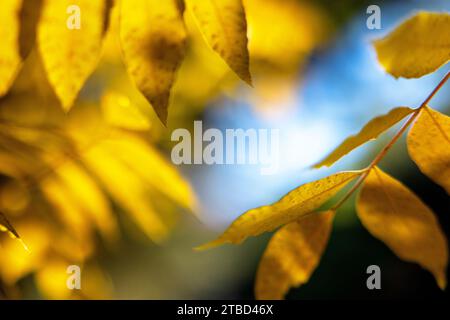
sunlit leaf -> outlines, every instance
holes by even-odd
[[[186,32],[183,20],[183,9],[178,0],[168,0],[164,1],[154,0],[127,0],[120,2],[120,38],[125,61],[128,71],[138,88],[152,105],[161,121],[165,124],[167,120],[170,91],[175,79],[175,74],[185,55],[186,39]]]
[[[249,69],[249,59],[247,33],[247,25],[245,11],[241,0],[187,0],[186,3],[191,10],[206,41],[225,61],[236,74],[243,80],[251,85],[251,77]]]
[[[105,12],[106,4],[105,0],[92,1],[88,0],[44,0],[42,12],[38,27],[38,44],[48,78],[65,111],[69,110],[83,85],[96,66],[100,55],[105,23]],[[67,22],[70,17],[71,13],[66,13],[68,8],[75,5],[80,8],[80,29],[68,27]]]
[[[416,78],[431,73],[450,60],[450,19],[450,14],[446,13],[439,13],[421,12],[414,16],[404,22],[384,38],[373,42],[380,62],[387,71],[395,77]]]
[[[107,123],[113,126],[133,130],[148,130],[150,127],[149,119],[139,110],[137,106],[132,103],[129,98],[112,92],[106,94],[102,97],[101,108],[102,106],[103,115]]]
[[[68,266],[72,264],[68,261],[59,258],[54,258],[47,260],[45,265],[36,272],[35,277],[36,283],[41,293],[46,297],[50,299],[68,299],[74,294],[74,290],[70,290],[67,286],[67,280],[69,276],[66,271]]]
[[[68,281],[73,273],[68,273],[68,267],[74,264],[69,261],[60,257],[54,257],[47,261],[45,265],[38,270],[35,275],[36,283],[41,293],[48,299],[69,299],[73,298],[94,299],[106,299],[110,297],[111,293],[111,285],[103,272],[97,266],[85,265],[76,266],[80,267],[80,289],[71,289],[68,285]]]
[[[342,157],[361,145],[371,140],[375,139],[382,133],[413,112],[413,109],[406,107],[398,107],[393,109],[387,114],[377,117],[368,122],[357,134],[349,137],[345,140],[331,153],[323,160],[313,166],[317,168],[323,166],[330,166],[340,159]]]
[[[438,221],[431,210],[410,190],[401,183],[375,167],[369,174],[365,181],[357,202],[358,215],[363,225],[372,235],[382,241],[400,258],[406,261],[417,263],[433,274],[439,287],[443,290],[446,286],[446,273],[448,258],[448,250],[447,241]]]
[[[299,66],[312,51],[327,38],[330,26],[329,21],[321,8],[313,2],[292,0],[243,0],[248,24],[249,51],[252,63],[252,75],[256,69],[262,68],[266,73],[268,68],[273,68],[297,75]]]
[[[160,242],[166,238],[170,229],[170,225],[156,212],[151,202],[152,200],[148,185],[143,182],[138,175],[128,169],[124,163],[112,155],[110,150],[100,144],[83,153],[83,159],[87,165],[102,183],[103,187],[108,191],[118,204],[128,212],[134,220],[150,238],[156,242]]]
[[[271,205],[265,206],[250,210],[243,214],[233,222],[229,228],[217,239],[198,248],[205,249],[228,243],[238,244],[245,240],[248,236],[256,236],[265,232],[271,231],[282,225],[298,219],[310,213],[329,199],[354,179],[363,173],[363,171],[351,171],[338,173],[322,179],[302,185],[290,192],[277,202]]]
[[[58,177],[51,175],[42,180],[40,184],[40,188],[43,194],[51,206],[55,209],[54,212],[57,218],[70,232],[73,235],[80,239],[90,238],[93,227],[89,221],[86,212],[81,207],[81,205],[70,191],[68,186]]]
[[[111,211],[110,205],[103,192],[95,182],[88,174],[85,170],[75,163],[67,161],[57,169],[56,174],[66,186],[67,196],[73,197],[73,198],[79,205],[80,211],[79,215],[83,215],[94,224],[98,227],[102,234],[107,240],[112,241],[117,237],[117,223],[114,216]]]
[[[36,0],[32,1],[26,0],[3,0],[0,5],[0,21],[2,21],[2,26],[0,29],[0,39],[2,39],[0,43],[0,96],[3,96],[8,90],[12,84],[22,64],[22,60],[25,59],[33,46],[35,41],[35,32],[37,20],[40,13],[41,0]]]
[[[12,239],[8,237],[3,237],[0,239],[2,258],[0,261],[0,273],[2,280],[9,284],[13,284],[21,278],[33,271],[45,261],[45,253],[46,253],[51,240],[51,234],[44,224],[37,220],[32,218],[25,222],[20,222],[17,227],[21,229],[21,235],[26,239],[29,246],[29,250],[24,250],[23,245],[15,239]]]
[[[150,145],[145,143],[144,141],[133,136],[123,133],[120,139],[112,139],[104,142],[103,145],[114,157],[121,160],[127,167],[130,171],[135,173],[139,176],[150,186],[164,195],[183,208],[189,209],[195,213],[196,209],[196,198],[189,184],[169,162]]]
[[[420,114],[409,132],[407,142],[409,154],[413,160],[424,174],[428,176],[441,186],[450,194],[450,117],[436,111],[428,107],[424,107],[420,112]]]
[[[6,0],[1,2],[0,7],[0,21],[2,21],[2,26],[0,30],[0,96],[4,95],[8,90],[12,83],[15,77],[21,62],[19,43],[20,23],[19,18],[19,14],[22,2],[22,0]]]
[[[273,235],[266,249],[260,262],[256,278],[255,294],[257,299],[270,300],[283,298],[291,287],[297,287],[307,282],[318,265],[322,255],[326,247],[331,231],[333,218],[335,213],[332,211],[317,212],[296,221],[291,222],[284,226]]]

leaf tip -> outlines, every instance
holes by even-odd
[[[196,251],[203,251],[215,248],[225,243],[224,242],[221,238],[219,238],[217,239],[212,241],[196,247],[193,249]]]

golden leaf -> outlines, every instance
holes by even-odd
[[[229,66],[242,80],[251,85],[252,81],[249,69],[249,59],[247,33],[247,24],[244,7],[241,0],[187,0],[188,6],[192,12],[203,35],[206,41],[211,47],[215,51],[220,55]]]
[[[80,272],[80,289],[73,290],[68,287],[72,273],[68,272],[68,267],[73,264],[69,261],[60,257],[52,257],[36,272],[35,277],[36,284],[41,294],[48,299],[81,299],[106,299],[111,298],[112,292],[111,284],[108,278],[98,266],[94,265],[82,265]]]
[[[282,225],[298,219],[310,213],[334,195],[351,181],[362,174],[365,171],[350,171],[348,172],[341,172],[319,180],[305,184],[295,189],[290,192],[277,202],[271,205],[261,207],[247,211],[234,221],[228,229],[217,239],[198,248],[199,249],[206,249],[227,243],[239,244],[250,236],[256,236],[265,232],[271,231]]]
[[[253,76],[261,68],[267,77],[267,68],[273,68],[278,71],[289,74],[293,73],[298,74],[299,66],[312,51],[326,39],[331,26],[323,9],[313,2],[292,0],[243,0],[248,26],[249,51],[252,64],[252,72]]]
[[[120,13],[120,39],[125,61],[128,71],[138,88],[152,105],[161,121],[165,124],[167,120],[170,91],[175,79],[175,74],[185,55],[186,39],[186,32],[183,20],[183,8],[177,0],[126,0],[121,2]]]
[[[36,284],[40,292],[45,296],[50,299],[69,299],[74,292],[74,290],[70,290],[67,286],[67,282],[69,275],[66,271],[69,265],[72,264],[68,261],[63,259],[59,258],[53,258],[50,260],[46,261],[45,265],[38,270],[35,274],[35,278]]]
[[[171,164],[149,144],[131,134],[122,133],[120,139],[112,139],[103,142],[104,149],[108,149],[112,156],[121,161],[126,165],[129,171],[136,174],[150,186],[182,208],[188,209],[195,213],[197,209],[197,200],[189,184],[181,175],[172,164]]]
[[[81,166],[72,161],[67,161],[57,169],[56,173],[66,191],[66,197],[74,199],[78,204],[79,211],[78,215],[91,222],[97,226],[106,240],[113,242],[117,237],[117,223],[115,217],[111,211],[108,199],[97,184]]]
[[[111,150],[102,143],[98,144],[85,152],[82,156],[85,163],[91,169],[101,182],[104,188],[108,191],[118,204],[128,212],[136,223],[143,229],[147,236],[156,242],[160,242],[166,238],[170,230],[170,226],[165,219],[157,213],[152,204],[152,195],[147,185],[119,159],[117,159],[111,154]]]
[[[368,122],[357,134],[349,137],[345,140],[332,152],[324,159],[313,166],[317,168],[324,166],[330,166],[340,159],[342,157],[361,145],[371,140],[375,139],[382,133],[413,112],[413,109],[406,107],[399,107],[392,109],[389,113],[377,117]]]
[[[417,263],[434,275],[438,285],[443,290],[446,286],[446,272],[448,257],[448,250],[446,238],[434,214],[415,194],[401,183],[375,167],[367,177],[357,201],[357,211],[363,225],[372,235],[382,241],[400,258],[406,261]]]
[[[104,118],[109,125],[131,130],[147,130],[151,127],[149,120],[140,110],[137,106],[132,103],[128,97],[112,92],[108,92],[102,98],[101,106]]]
[[[36,219],[31,219],[27,221],[20,221],[18,224],[18,228],[20,228],[22,236],[26,239],[30,247],[30,251],[24,250],[23,246],[24,245],[13,239],[4,238],[0,243],[1,245],[2,259],[0,259],[0,275],[3,281],[9,284],[13,284],[17,281],[36,269],[36,268],[44,263],[46,254],[51,241],[51,234],[45,224],[39,223],[40,221]]]
[[[74,195],[69,188],[62,180],[57,177],[51,176],[47,176],[40,184],[40,190],[50,205],[54,208],[54,212],[58,220],[67,228],[69,234],[75,236],[79,239],[90,239],[92,232],[92,224],[88,221],[86,212],[80,208],[82,204],[78,202]]]
[[[407,140],[408,152],[412,159],[423,173],[428,176],[441,186],[450,194],[450,118],[447,116],[428,107],[424,107],[421,111],[417,119],[410,130]]]
[[[374,42],[379,61],[388,72],[395,77],[417,78],[430,73],[449,61],[450,57],[450,17],[449,13],[439,13],[421,12],[405,21],[392,32],[384,38]]]
[[[41,18],[38,27],[38,43],[48,79],[60,101],[64,110],[69,110],[83,85],[96,66],[100,55],[105,23],[105,0],[92,1],[88,0],[45,0],[43,5]],[[80,29],[72,28],[67,25],[71,16],[70,12],[66,13],[68,8],[75,5],[79,7],[81,12],[81,20]]]
[[[257,299],[266,300],[283,299],[285,295],[291,287],[296,287],[307,282],[316,268],[328,242],[335,212],[331,211],[319,212],[290,223],[284,226],[273,235],[266,249],[260,262],[256,278],[255,294]]]
[[[2,21],[2,26],[0,30],[0,96],[4,95],[10,87],[22,62],[21,61],[19,43],[20,23],[19,18],[19,14],[22,2],[22,0],[6,0],[1,2],[0,17],[0,21]]]

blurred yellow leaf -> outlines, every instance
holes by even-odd
[[[416,78],[431,73],[450,60],[450,14],[446,13],[442,13],[420,12],[404,22],[384,38],[373,42],[380,62],[387,71],[395,77]]]
[[[248,24],[248,30],[249,48],[252,64],[252,74],[254,71],[255,67],[267,69],[275,67],[289,73],[293,73],[297,75],[299,64],[319,45],[325,40],[330,28],[329,21],[321,9],[312,2],[292,0],[243,0]]]
[[[35,275],[36,283],[41,293],[48,299],[106,299],[111,297],[111,283],[104,273],[96,265],[80,265],[80,289],[72,289],[68,287],[68,280],[72,273],[68,267],[72,265],[70,262],[60,257],[54,257],[38,270]]]
[[[323,160],[313,166],[317,168],[324,166],[330,166],[351,151],[363,144],[378,137],[382,133],[413,112],[413,109],[406,107],[398,107],[393,109],[389,113],[377,117],[368,122],[357,134],[349,137],[345,140],[332,152]]]
[[[167,120],[170,91],[175,79],[175,74],[185,55],[186,39],[186,32],[183,20],[183,9],[178,0],[125,0],[120,2],[120,39],[125,61],[128,71],[138,88],[151,104],[162,122],[166,124]]]
[[[243,214],[233,222],[229,228],[217,239],[198,248],[200,249],[206,249],[227,243],[239,244],[250,236],[256,236],[265,232],[271,231],[282,225],[298,219],[310,213],[328,200],[355,178],[361,175],[365,171],[351,171],[347,172],[341,172],[313,182],[307,183],[297,188],[290,192],[277,202],[271,205],[265,206],[250,210]]]
[[[45,255],[51,240],[52,235],[43,223],[36,219],[30,219],[27,221],[17,223],[22,235],[29,245],[30,250],[24,250],[23,245],[14,239],[7,238],[5,239],[1,239],[1,251],[2,259],[0,259],[0,272],[2,280],[9,284],[13,284],[20,279],[38,268],[45,259]]]
[[[436,111],[428,107],[424,107],[420,112],[420,114],[410,130],[407,140],[408,151],[412,159],[423,173],[428,176],[441,186],[450,194],[450,117]]]
[[[187,0],[188,7],[190,8],[206,41],[211,47],[215,51],[219,54],[236,74],[243,80],[251,85],[252,80],[249,69],[249,59],[247,33],[247,25],[244,7],[241,0]]]
[[[44,0],[42,12],[38,27],[38,44],[48,78],[65,111],[70,109],[84,83],[96,66],[99,59],[106,18],[105,13],[106,5],[105,0],[92,1],[88,0]],[[67,14],[67,8],[75,5],[80,8],[80,29],[68,27],[67,23],[70,18],[70,10]]]
[[[90,221],[98,227],[105,239],[112,241],[116,239],[118,230],[115,216],[112,213],[108,200],[102,191],[96,183],[82,167],[74,163],[69,161],[60,166],[56,172],[61,181],[66,187],[67,195],[71,195],[78,204],[79,210],[83,212],[78,213],[81,217],[86,216],[86,220]]]
[[[36,283],[40,291],[46,298],[51,299],[69,299],[73,295],[74,291],[67,287],[67,280],[69,275],[66,271],[68,266],[72,264],[68,261],[58,258],[54,258],[47,261],[44,266],[37,271],[35,275]]]
[[[296,287],[307,282],[318,265],[322,255],[326,247],[331,232],[332,224],[335,212],[331,211],[313,213],[308,216],[292,222],[284,226],[273,235],[266,249],[260,262],[256,278],[255,293],[257,299],[266,300],[283,299],[285,295],[291,287]]]
[[[443,290],[446,286],[446,273],[448,258],[448,252],[447,241],[434,214],[415,194],[401,183],[378,168],[374,168],[367,177],[357,201],[357,211],[363,225],[372,235],[382,241],[400,258],[406,261],[417,263],[433,274],[439,287]]]
[[[129,212],[134,221],[139,225],[150,238],[156,242],[160,242],[166,238],[170,229],[170,225],[156,212],[151,202],[151,194],[147,185],[119,159],[115,158],[107,147],[100,144],[83,153],[83,159],[86,164],[99,179],[105,188],[117,202],[120,206]]]
[[[195,213],[197,209],[196,204],[196,198],[190,186],[169,161],[167,160],[150,145],[130,134],[122,133],[121,138],[108,140],[103,143],[104,148],[111,152],[111,155],[123,162],[131,172],[133,172],[143,179],[150,186],[173,201],[180,206],[190,210]]]
[[[12,179],[3,183],[0,189],[0,212],[9,212],[12,214],[20,215],[20,212],[26,209],[30,201],[30,193],[28,189],[26,184],[18,180]],[[2,168],[0,168],[0,174],[4,174]]]
[[[128,97],[116,93],[108,92],[102,98],[101,105],[105,121],[110,125],[121,128],[132,130],[148,130],[150,127],[149,119],[141,112],[137,106],[132,103]]]
[[[58,177],[51,175],[42,180],[40,184],[41,191],[47,200],[55,209],[54,211],[58,220],[62,222],[65,227],[70,231],[71,235],[75,236],[79,239],[90,238],[93,227],[89,221],[86,213],[81,207],[82,204],[78,202],[73,193],[69,190],[69,186],[67,185]]]
[[[0,96],[2,96],[8,91],[15,77],[21,62],[19,43],[20,23],[19,16],[22,0],[3,0],[0,5],[0,21],[2,21],[2,26],[0,30]]]

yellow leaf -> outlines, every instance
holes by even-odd
[[[450,195],[450,117],[436,111],[428,107],[424,107],[421,111],[417,119],[410,130],[407,140],[408,151],[411,157],[422,172],[444,188]]]
[[[250,236],[256,236],[265,232],[271,231],[282,225],[298,219],[310,213],[334,195],[351,181],[362,174],[365,171],[351,171],[347,172],[341,172],[319,180],[305,184],[297,188],[290,192],[277,202],[271,205],[265,206],[250,210],[243,214],[233,222],[229,228],[217,239],[198,248],[199,249],[206,249],[227,243],[239,244]]]
[[[224,60],[237,75],[243,80],[251,85],[251,77],[249,69],[249,55],[247,46],[248,42],[247,37],[247,24],[244,7],[241,0],[187,0],[188,6],[192,12],[203,35],[206,41]]]
[[[36,284],[39,290],[43,295],[49,299],[69,299],[75,291],[70,289],[67,286],[67,281],[70,274],[66,273],[67,269],[71,264],[70,262],[60,258],[52,258],[50,261],[46,261],[45,265],[40,268],[35,274],[35,278]]]
[[[18,73],[22,64],[22,60],[28,55],[34,43],[35,35],[35,27],[40,10],[40,1],[18,0],[3,0],[0,5],[0,21],[2,21],[2,26],[0,30],[0,97],[7,93]]]
[[[406,261],[417,263],[434,275],[438,285],[443,290],[446,286],[446,272],[448,257],[447,241],[434,214],[416,195],[401,183],[375,167],[367,177],[357,201],[357,211],[363,225],[372,235],[382,241],[400,258]]]
[[[183,20],[183,9],[178,0],[123,0],[120,6],[120,39],[125,61],[128,71],[138,88],[152,105],[161,121],[165,124],[167,120],[170,91],[175,79],[175,74],[185,55],[186,39],[186,32]]]
[[[117,202],[117,203],[129,213],[133,219],[143,230],[150,238],[156,242],[160,242],[167,237],[170,227],[166,221],[155,211],[151,203],[152,198],[147,185],[134,172],[130,171],[123,162],[113,156],[108,148],[100,143],[98,145],[85,152],[82,157],[87,166],[92,170],[101,182],[103,186]]]
[[[317,168],[324,166],[330,166],[340,159],[342,157],[361,145],[371,140],[375,139],[382,133],[413,112],[413,109],[406,107],[398,107],[393,109],[389,113],[377,117],[368,122],[357,134],[349,137],[345,140],[331,153],[324,159],[315,165],[313,166]]]
[[[292,0],[243,0],[248,24],[248,28],[249,50],[252,63],[252,74],[255,75],[259,68],[266,70],[271,67],[281,71],[298,74],[299,65],[308,55],[312,51],[327,38],[327,34],[331,26],[327,17],[319,5],[313,2]]]
[[[89,221],[86,213],[81,207],[82,204],[78,202],[76,198],[69,189],[69,185],[67,185],[58,177],[52,176],[47,177],[40,182],[40,190],[48,202],[54,208],[54,212],[58,220],[62,222],[64,226],[66,226],[71,235],[75,236],[79,239],[90,239],[92,231],[92,227]]]
[[[108,200],[105,195],[96,183],[83,168],[73,162],[66,162],[58,168],[57,167],[56,173],[59,178],[66,189],[67,195],[72,197],[79,205],[80,214],[85,214],[89,220],[98,227],[103,236],[112,243],[117,237],[117,224],[115,217],[112,213]]]
[[[48,79],[60,101],[64,110],[69,110],[83,85],[96,66],[100,55],[105,22],[105,0],[45,0],[38,28],[38,43]],[[76,11],[67,10],[74,6],[78,6],[80,10],[80,29],[76,28],[75,20],[76,16]]]
[[[437,13],[421,12],[405,21],[392,32],[384,38],[374,42],[379,61],[387,71],[395,77],[416,78],[431,73],[450,60],[450,14],[446,13]]]
[[[266,300],[283,299],[285,295],[291,287],[297,287],[307,282],[318,265],[329,239],[335,212],[331,211],[315,213],[302,219],[289,223],[276,232],[272,237],[266,249],[260,262],[256,278],[255,294],[257,299]]]
[[[150,145],[130,134],[123,133],[120,139],[112,139],[104,142],[103,145],[114,157],[121,160],[127,167],[130,172],[134,172],[152,187],[163,195],[166,196],[177,204],[184,208],[189,209],[195,213],[197,209],[196,204],[196,198],[189,184],[169,162]]]
[[[105,94],[102,98],[101,107],[102,107],[103,115],[107,123],[113,126],[131,130],[148,130],[150,127],[150,123],[148,119],[139,109],[139,108],[130,101],[130,99],[125,96],[113,92]]]
[[[20,23],[19,16],[22,0],[4,0],[0,6],[0,19],[2,26],[0,30],[0,96],[4,95],[10,87],[16,75],[21,62],[19,43]]]
[[[88,265],[79,265],[80,269],[80,289],[72,289],[67,286],[70,284],[71,276],[75,278],[76,274],[72,270],[67,268],[75,264],[59,256],[51,257],[44,265],[39,268],[35,274],[35,278],[36,284],[40,292],[48,299],[87,299],[107,299],[111,297],[111,284],[108,278],[98,266],[92,264]],[[80,262],[76,262],[76,267]]]
[[[34,270],[45,261],[45,257],[48,250],[49,245],[51,245],[51,235],[46,225],[42,223],[39,219],[29,219],[20,221],[18,227],[20,228],[22,236],[26,239],[30,246],[30,250],[24,250],[23,245],[14,239],[2,239],[1,248],[2,259],[0,259],[0,275],[3,281],[9,284],[14,284],[19,280]]]

